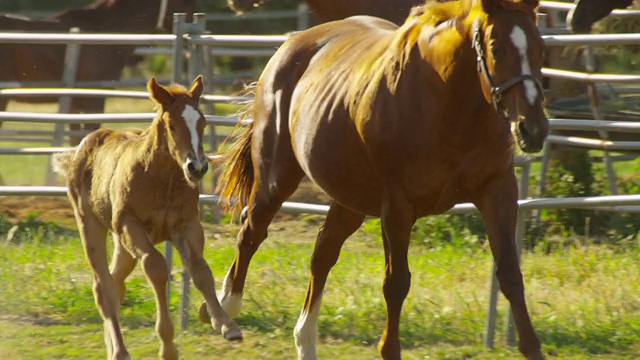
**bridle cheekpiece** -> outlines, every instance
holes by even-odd
[[[473,37],[472,46],[476,52],[478,72],[482,73],[482,74],[490,88],[494,108],[499,111],[499,103],[502,97],[502,94],[515,85],[526,80],[530,80],[533,81],[541,95],[543,94],[543,88],[541,83],[537,78],[530,74],[522,74],[516,77],[512,78],[500,85],[496,85],[488,69],[483,43],[483,35],[479,19],[475,18],[473,26]]]

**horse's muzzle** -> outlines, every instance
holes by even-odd
[[[187,160],[184,166],[184,169],[190,181],[198,181],[202,179],[208,170],[208,161],[206,157],[204,157],[201,159],[196,158],[193,156],[188,156]]]
[[[523,120],[518,122],[515,131],[518,144],[522,151],[529,153],[533,153],[541,151],[548,134],[549,128],[547,117],[545,117],[539,121],[531,121]]]

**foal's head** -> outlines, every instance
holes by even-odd
[[[193,82],[191,89],[187,91],[184,87],[175,84],[165,88],[161,86],[152,78],[147,85],[152,100],[160,106],[159,114],[156,119],[159,132],[165,135],[166,145],[171,155],[181,166],[187,179],[191,182],[199,181],[204,176],[208,169],[208,161],[203,148],[203,133],[206,123],[203,115],[198,108],[198,102],[203,90],[202,76],[198,76]]]
[[[549,124],[543,109],[543,93],[541,83],[541,73],[544,44],[536,25],[535,10],[539,4],[538,0],[481,0],[481,6],[486,15],[486,21],[477,20],[474,24],[474,47],[478,55],[481,81],[484,94],[487,100],[492,103],[498,112],[516,124],[516,135],[519,147],[526,152],[535,152],[541,149],[548,133]]]

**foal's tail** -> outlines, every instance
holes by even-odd
[[[224,169],[218,179],[216,190],[220,197],[219,203],[223,205],[226,211],[231,212],[235,217],[246,206],[253,186],[254,178],[254,172],[253,163],[251,155],[251,148],[254,126],[252,121],[235,140],[233,144],[223,152],[220,161],[224,161]],[[224,142],[230,141],[240,127],[243,127],[242,120]]]
[[[68,151],[52,154],[52,165],[54,172],[66,177],[70,168],[72,161],[75,156],[75,149]]]

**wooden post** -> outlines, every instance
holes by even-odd
[[[78,66],[81,47],[80,44],[67,44],[64,65],[62,82],[64,87],[68,88],[72,88],[75,86],[76,76]],[[53,147],[60,147],[63,145],[66,125],[65,123],[56,123],[54,127],[54,133],[51,145]],[[71,96],[60,96],[58,113],[63,114],[69,113],[71,109]],[[53,170],[51,157],[49,157],[46,176],[45,184],[49,186],[55,185],[56,176]],[[69,32],[73,34],[79,33],[80,29],[76,27],[70,29]]]

